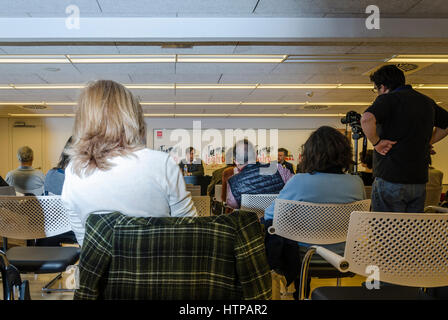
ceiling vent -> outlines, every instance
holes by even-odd
[[[302,109],[310,111],[316,111],[329,109],[329,106],[327,105],[304,105]]]
[[[419,66],[415,64],[407,63],[400,63],[396,64],[396,66],[405,73],[408,73],[415,70],[419,68]]]
[[[405,75],[409,75],[416,72],[421,70],[426,67],[433,64],[434,63],[421,63],[417,64],[411,63],[395,63],[395,64],[399,69],[403,71]],[[372,69],[371,69],[361,75],[368,76],[383,66],[393,64],[391,63],[384,63],[380,65]]]
[[[47,109],[47,106],[43,105],[25,105],[20,107],[24,108],[22,109],[33,110],[43,110]]]

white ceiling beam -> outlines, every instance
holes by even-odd
[[[407,39],[448,40],[448,19],[414,19],[380,18],[380,30],[370,30],[366,28],[365,19],[353,18],[152,18],[130,17],[81,17],[79,21],[79,29],[70,29],[66,27],[66,18],[0,18],[0,42],[48,41],[157,41],[168,42],[177,41],[186,42],[193,41],[197,42],[206,41],[301,41],[346,39],[369,40]]]

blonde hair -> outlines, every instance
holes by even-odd
[[[116,82],[108,80],[99,80],[89,84],[80,95],[77,105],[72,145],[67,151],[71,158],[73,172],[79,176],[92,174],[97,169],[106,171],[113,167],[108,159],[118,156],[126,156],[137,150],[144,148],[146,144],[146,128],[143,117],[143,111],[141,105],[128,89]]]

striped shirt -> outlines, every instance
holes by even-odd
[[[173,300],[186,299],[190,300],[257,299],[270,299],[272,282],[265,250],[262,228],[255,213],[239,211],[232,214],[209,217],[149,218],[123,216],[118,212],[100,215],[90,215],[86,223],[86,235],[82,249],[79,266],[80,274],[79,288],[75,293],[75,299],[168,299]]]

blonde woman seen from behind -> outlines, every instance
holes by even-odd
[[[118,211],[126,215],[137,217],[166,217],[193,216],[197,215],[190,193],[186,191],[185,183],[177,164],[168,154],[146,148],[146,130],[141,105],[128,89],[115,81],[99,80],[88,85],[81,94],[78,103],[73,133],[73,144],[67,151],[71,159],[66,171],[66,175],[61,197],[64,205],[68,209],[71,224],[80,245],[82,245],[85,231],[85,223],[89,214],[102,214]]]

